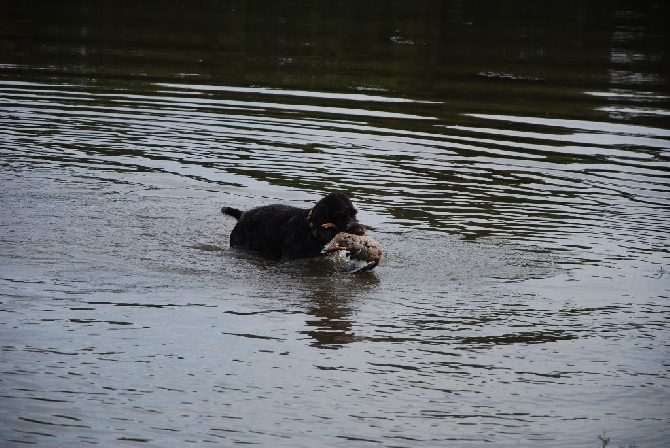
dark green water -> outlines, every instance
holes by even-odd
[[[9,1],[0,6],[0,394],[0,445],[186,446],[256,444],[267,446],[600,446],[599,436],[609,437],[613,446],[662,447],[670,438],[669,244],[670,223],[670,100],[667,6],[660,2],[231,2]],[[307,207],[334,188],[348,193],[386,252],[380,266],[365,275],[341,276],[327,259],[281,264],[226,247],[233,221],[218,214],[222,204],[242,208],[277,202]]]

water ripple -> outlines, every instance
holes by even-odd
[[[147,94],[96,91],[71,85],[3,82],[1,91],[8,122],[4,153],[9,157],[76,162],[82,166],[106,164],[116,170],[165,172],[209,182],[246,183],[250,180],[283,184],[309,190],[337,188],[359,192],[370,208],[414,224],[427,220],[429,228],[443,228],[468,234],[493,233],[510,236],[540,231],[539,239],[546,240],[546,230],[557,227],[577,233],[593,232],[592,222],[612,222],[601,234],[592,234],[593,240],[621,240],[623,236],[637,234],[640,227],[666,228],[658,218],[666,216],[668,169],[662,154],[669,144],[670,131],[635,125],[488,114],[465,114],[468,121],[479,125],[450,124],[410,131],[384,123],[373,125],[358,120],[363,116],[370,120],[436,119],[431,114],[413,113],[415,107],[437,110],[435,104],[375,95],[331,94],[273,89],[162,83],[156,85],[165,89]],[[329,105],[330,103],[407,104],[402,112]],[[28,152],[17,149],[32,132],[42,137]],[[265,96],[283,99],[297,98],[305,103],[264,101]],[[625,226],[631,212],[631,221],[647,220],[647,224]],[[484,125],[493,121],[510,126],[493,128]],[[642,247],[650,244],[642,233]],[[608,236],[615,223],[618,231]],[[267,116],[271,109],[279,114]],[[408,221],[400,215],[413,216]]]

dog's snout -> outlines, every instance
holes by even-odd
[[[345,231],[345,232],[357,235],[365,235],[366,229],[366,228],[363,224],[354,221],[354,222],[349,223]]]

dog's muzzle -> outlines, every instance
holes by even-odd
[[[358,222],[355,221],[348,224],[344,232],[353,234],[358,235],[365,235],[366,231],[366,227]]]
[[[356,221],[350,221],[347,225],[343,230],[339,229],[337,225],[331,222],[328,222],[321,225],[322,228],[327,229],[333,229],[337,232],[341,232],[353,234],[358,235],[365,235],[366,231],[367,230],[365,226]],[[314,228],[314,225],[310,220],[310,228]],[[316,232],[313,230],[314,234]]]

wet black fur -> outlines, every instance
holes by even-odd
[[[365,234],[365,227],[356,220],[357,211],[347,196],[339,191],[325,196],[311,209],[304,209],[285,205],[272,205],[256,207],[245,212],[229,207],[223,207],[220,212],[239,219],[230,236],[230,247],[266,252],[272,257],[283,260],[320,256],[322,248],[340,231],[361,235]],[[322,228],[325,223],[335,224],[336,228]],[[311,221],[314,225],[310,229],[308,217],[311,210]]]

